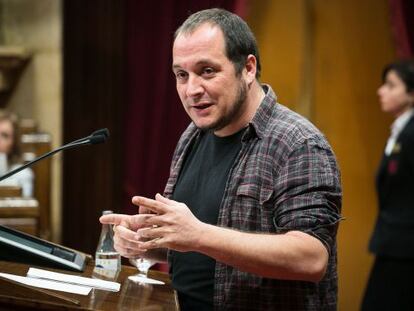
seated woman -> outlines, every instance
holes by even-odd
[[[4,110],[0,110],[0,176],[16,168],[22,164],[20,148],[19,144],[17,140],[18,136],[18,119],[16,115]],[[27,168],[12,176],[11,176],[0,182],[0,185],[7,185],[20,186],[22,189],[22,193],[24,197],[33,197],[33,186],[34,176],[33,171],[29,168]]]

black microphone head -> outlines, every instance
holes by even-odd
[[[99,144],[104,142],[108,139],[107,138],[106,136],[101,134],[102,135],[94,135],[89,138],[89,143],[92,144]]]
[[[107,128],[104,128],[97,130],[92,133],[91,136],[93,136],[102,135],[106,137],[104,138],[108,138],[110,136],[109,131]]]

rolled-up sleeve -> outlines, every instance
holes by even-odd
[[[293,230],[302,231],[315,237],[321,241],[326,247],[330,255],[334,244],[339,221],[341,220],[341,197],[340,174],[335,157],[330,147],[317,141],[310,139],[293,149],[289,156],[277,175],[275,190],[277,188],[273,219],[276,232],[281,233]]]

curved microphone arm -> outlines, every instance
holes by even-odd
[[[80,146],[86,145],[103,143],[108,139],[109,135],[109,131],[106,129],[101,129],[94,132],[89,136],[79,139],[48,152],[23,165],[16,168],[1,176],[0,177],[0,181],[1,181],[9,177],[34,164],[43,159],[53,155],[58,152],[68,149],[74,148]]]

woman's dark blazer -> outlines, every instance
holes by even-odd
[[[384,155],[380,165],[376,180],[379,208],[379,213],[375,228],[369,245],[370,251],[378,255],[395,257],[400,258],[414,258],[414,117],[413,115],[398,137],[393,149],[389,156]]]

